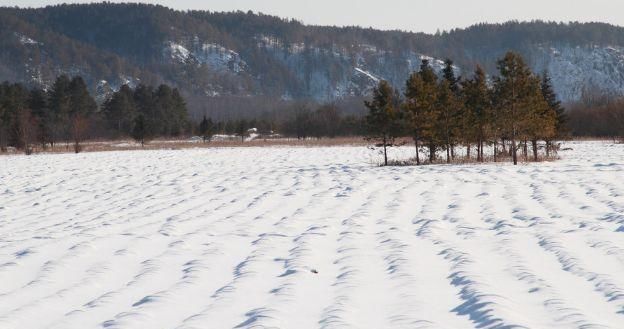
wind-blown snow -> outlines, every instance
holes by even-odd
[[[574,143],[559,162],[513,166],[506,164],[382,168],[372,165],[379,155],[361,147],[311,148],[235,148],[0,157],[0,328],[457,328],[624,328],[624,146],[601,143]],[[412,148],[393,150],[393,157],[409,157]]]

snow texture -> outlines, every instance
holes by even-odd
[[[362,147],[308,148],[241,148],[147,151],[0,157],[0,328],[180,328],[624,328],[624,144],[567,143],[560,162],[516,166],[505,164],[381,168],[374,165],[380,156]],[[411,155],[412,149],[392,149],[394,159]]]
[[[579,101],[585,93],[593,93],[620,96],[624,94],[624,47],[607,47],[590,46],[584,47],[554,46],[552,47],[542,47],[535,51],[533,56],[534,66],[538,73],[545,70],[551,74],[556,91],[561,99],[565,101]]]

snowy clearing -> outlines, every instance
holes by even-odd
[[[0,157],[0,329],[52,328],[376,328],[624,328],[624,145],[585,142],[565,144],[574,150],[562,152],[561,162],[519,165],[500,164],[381,168],[370,165],[376,155],[364,147],[298,148],[240,148],[118,152]],[[411,147],[393,151],[393,157],[412,155]]]

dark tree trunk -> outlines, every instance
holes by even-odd
[[[493,152],[494,162],[497,162],[497,140],[495,137],[493,144]]]
[[[528,142],[525,138],[523,146],[523,154],[525,162],[528,162]]]
[[[511,147],[512,154],[513,164],[516,165],[518,164],[517,153],[517,149],[515,137],[512,137],[512,143],[510,147]]]
[[[431,143],[430,141],[429,146],[429,159],[430,163],[433,163],[435,159],[435,146],[432,141]]]
[[[547,141],[546,144],[546,156],[548,157],[550,156],[551,142],[552,141]]]
[[[388,166],[387,149],[387,138],[384,134],[383,140],[384,154],[384,165],[387,166]]]
[[[418,138],[414,138],[415,145],[416,151],[416,161],[417,165],[420,165],[419,147],[419,143]]]
[[[532,144],[534,159],[534,161],[538,161],[538,149],[537,140],[533,139],[535,140],[532,140]]]

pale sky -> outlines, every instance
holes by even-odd
[[[382,29],[396,29],[434,33],[437,29],[446,30],[457,27],[464,27],[481,22],[501,22],[511,20],[529,20],[536,19],[560,21],[598,21],[624,26],[624,0],[443,0],[276,0],[133,0],[133,2],[156,3],[182,10],[189,9],[201,9],[214,11],[251,10],[288,18],[295,18],[309,24],[328,25],[357,25]],[[0,0],[0,5],[5,6],[35,7],[59,3],[78,3],[95,2],[86,0]],[[115,0],[111,2],[124,2]]]

